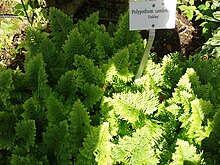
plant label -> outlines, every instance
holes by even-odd
[[[129,6],[129,12],[130,26],[130,30],[137,30],[156,29],[166,29],[175,28],[176,7],[176,0],[143,0],[139,1],[131,0]]]

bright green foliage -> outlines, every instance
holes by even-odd
[[[153,91],[148,91],[150,92],[145,92],[141,93],[141,92],[134,93],[130,92],[126,93],[121,93],[115,94],[113,95],[113,99],[109,98],[106,101],[109,105],[113,107],[115,114],[119,115],[121,119],[126,120],[130,123],[134,124],[134,123],[138,121],[140,116],[143,114],[148,115],[153,114],[157,109],[158,103],[159,105],[159,100],[158,98]]]
[[[106,122],[100,126],[91,128],[91,130],[89,134],[83,143],[83,149],[80,149],[80,153],[77,160],[76,164],[83,164],[88,165],[93,164],[98,164],[103,165],[108,164],[112,162],[110,155],[111,155],[111,145],[110,141],[111,137],[108,130],[109,128],[109,124]],[[95,160],[94,158],[95,156]]]
[[[112,151],[113,160],[116,162],[120,162],[133,165],[134,164],[158,164],[159,162],[159,158],[158,156],[159,152],[156,148],[157,142],[162,136],[162,128],[155,123],[150,122],[152,121],[147,121],[145,127],[144,125],[141,129],[137,129],[132,135],[132,137],[126,136],[119,140],[118,144],[114,145]]]
[[[112,61],[112,62],[115,66],[119,74],[124,75],[128,74],[129,58],[129,52],[128,48],[123,48],[125,49],[120,50],[113,56]]]
[[[187,164],[196,165],[200,164],[200,165],[204,164],[202,162],[201,154],[198,154],[196,150],[196,147],[192,145],[191,145],[186,141],[182,141],[184,140],[177,139],[176,146],[177,144],[176,150],[172,157],[173,161],[171,164],[172,165],[182,165]]]
[[[96,45],[95,47],[95,51],[93,55],[94,57],[92,58],[97,59],[97,60],[100,64],[102,60],[106,60],[110,57],[112,56],[113,52],[113,40],[107,32],[103,32],[97,31],[96,38],[96,42],[95,40]]]
[[[211,125],[210,119],[206,119],[209,117],[210,117],[214,116],[209,114],[214,114],[213,110],[213,106],[210,102],[202,100],[203,99],[196,99],[191,102],[192,111],[191,115],[185,123],[182,124],[185,125],[188,123],[186,127],[187,127],[188,131],[187,130],[188,138],[193,140],[201,146],[201,142],[204,138],[208,137],[212,129]]]
[[[134,31],[130,32],[128,28],[128,14],[122,16],[114,32],[108,33],[104,25],[99,25],[99,13],[94,13],[84,21],[80,21],[76,25],[72,25],[72,20],[59,10],[51,7],[49,15],[51,33],[43,33],[31,29],[27,31],[26,45],[28,50],[23,71],[0,68],[0,161],[4,164],[33,164],[58,165],[75,164],[84,165],[132,164],[160,165],[175,164],[220,164],[220,111],[219,107],[220,93],[220,66],[219,59],[213,59],[203,60],[197,55],[188,60],[182,59],[180,53],[175,53],[165,56],[161,63],[154,63],[152,59],[149,59],[143,74],[139,81],[134,82],[134,75],[136,74],[143,51],[144,44],[139,33]]]
[[[112,145],[110,141],[111,137],[110,133],[109,132],[109,123],[105,122],[101,125],[101,127],[99,132],[98,141],[99,141],[96,148],[93,153],[95,157],[95,161],[100,165],[112,164],[111,151]]]

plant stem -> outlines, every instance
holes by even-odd
[[[21,0],[22,5],[26,16],[29,23],[32,25],[32,22],[29,17],[27,13],[27,11],[24,4],[23,0]]]

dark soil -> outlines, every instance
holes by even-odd
[[[181,52],[184,56],[188,58],[192,53],[203,45],[204,41],[204,40],[201,36],[201,28],[199,27],[199,23],[195,22],[189,21],[186,16],[184,16],[177,8],[176,15],[176,22],[175,29],[164,29],[158,30],[156,31],[156,35],[152,51],[156,52],[159,57],[161,57],[165,55],[176,51]]]

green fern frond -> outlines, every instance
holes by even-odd
[[[67,15],[65,14],[60,10],[53,7],[51,7],[49,11],[49,16],[51,32],[52,39],[54,42],[58,47],[62,46],[62,45],[65,41],[67,38],[67,34],[68,36],[70,32],[73,28],[73,22],[71,18]]]
[[[47,121],[45,112],[46,110],[44,106],[41,104],[43,104],[41,99],[39,97],[33,96],[25,101],[23,105],[24,112],[20,115],[26,120],[31,119],[29,120],[34,120],[36,125],[36,135],[41,137],[41,133],[46,130],[45,129],[47,125]]]
[[[65,62],[66,62],[66,67],[70,69],[73,69],[73,65],[75,57],[76,54],[81,55],[88,55],[89,51],[90,51],[90,47],[86,42],[86,41],[83,37],[79,32],[77,28],[74,28],[70,33],[70,35],[68,35],[68,39],[66,40],[64,45],[63,46]]]
[[[90,127],[90,118],[86,108],[83,105],[79,99],[78,101],[76,101],[72,107],[72,111],[70,112],[69,125],[69,139],[71,146],[72,154],[75,156],[78,152],[79,148],[83,146],[82,145],[83,140],[86,136],[89,131]]]
[[[21,70],[17,69],[13,71],[12,74],[14,89],[11,94],[11,99],[13,100],[13,104],[19,104],[19,106],[25,102],[25,100],[27,100],[29,96],[29,95],[26,88],[26,84],[24,76],[24,74]],[[0,93],[4,93],[2,92],[0,92]]]
[[[33,147],[35,144],[36,128],[35,121],[33,120],[24,120],[20,121],[20,122],[16,124],[16,129],[15,127],[16,133],[16,137],[17,135],[19,147],[24,147],[27,151],[28,152],[30,151],[30,147]]]
[[[158,104],[159,106],[159,97],[155,94],[153,90],[148,90],[150,91],[139,92],[139,91],[136,93],[129,92],[127,93],[123,93],[117,94],[117,96],[113,97],[121,100],[132,106],[136,109],[145,114],[149,114],[147,115],[153,114],[157,109]]]
[[[141,61],[142,57],[144,53],[144,51],[143,53],[144,48],[140,48],[140,45],[139,45],[135,43],[131,43],[133,44],[129,44],[127,47],[129,51],[129,70],[132,71],[134,72],[132,73],[137,73],[139,65]]]
[[[13,154],[12,153],[12,158],[10,162],[11,165],[19,165],[30,164],[34,164],[39,165],[43,162],[36,162],[36,161],[33,156],[29,155],[24,156],[20,156]]]
[[[119,127],[119,122],[117,117],[114,111],[112,106],[109,105],[108,100],[110,98],[105,97],[102,99],[101,106],[101,112],[102,118],[101,118],[103,122],[106,122],[106,120],[109,124],[109,131],[112,136],[117,136],[118,131]]]
[[[75,94],[78,90],[78,85],[82,85],[81,84],[77,84],[77,80],[76,82],[77,76],[77,72],[74,70],[70,71],[68,71],[63,75],[62,75],[56,87],[56,92],[57,90],[58,94],[62,96],[66,99],[68,99],[70,96],[74,101],[75,95]],[[69,86],[68,87],[68,88],[65,87]]]
[[[94,152],[96,148],[98,143],[99,143],[99,138],[100,127],[91,127],[91,128],[88,135],[87,136],[84,140],[83,145],[83,146],[79,151],[79,155],[78,153],[77,160],[73,163],[77,165],[83,165],[81,164],[88,165],[94,165],[98,164],[95,160]]]
[[[40,45],[42,45],[42,41],[45,37],[46,39],[48,35],[47,33],[39,33],[39,32],[35,30],[27,29],[26,31],[27,35],[26,37],[26,41],[24,41],[24,42],[28,48],[28,55],[26,59],[27,60],[31,59],[32,58],[43,51],[44,50],[40,49]]]
[[[210,102],[202,100],[203,99],[196,99],[191,102],[192,112],[192,113],[188,119],[183,125],[186,125],[183,127],[187,129],[188,138],[195,141],[200,147],[201,145],[202,140],[209,136],[210,133],[212,129],[212,125],[210,121],[212,119],[208,118],[210,119],[206,118],[209,117],[213,112],[211,111],[214,111],[213,106]],[[189,124],[185,124],[185,123],[188,123]]]
[[[82,87],[80,91],[81,92],[82,92],[83,99],[82,101],[86,107],[90,108],[94,105],[99,101],[100,101],[101,98],[103,93],[102,89],[100,87],[93,84],[91,84],[85,83]]]
[[[119,74],[124,75],[126,75],[128,73],[129,59],[129,52],[128,48],[124,48],[124,49],[119,50],[112,58],[110,63],[114,64],[114,65],[116,68]]]
[[[111,147],[112,145],[110,141],[111,137],[109,131],[109,124],[108,122],[104,122],[101,126],[97,127],[92,127],[92,128],[89,135],[86,137],[83,143],[83,147],[84,148],[80,149],[80,154],[78,155],[78,159],[76,163],[77,164],[93,165],[95,164],[102,165],[111,164],[112,160],[110,154],[111,156]]]
[[[41,42],[38,46],[38,49],[41,51],[38,53],[41,53],[43,57],[43,59],[46,64],[46,69],[47,73],[51,73],[51,68],[63,67],[64,65],[64,60],[62,56],[61,55],[61,49],[55,46],[55,44],[45,35],[43,35],[42,38]]]
[[[8,69],[2,68],[0,68],[0,104],[7,104],[7,103],[11,96],[11,94],[10,94],[14,89],[12,73],[12,71]]]
[[[104,83],[104,75],[102,71],[99,67],[94,65],[93,60],[87,58],[86,56],[82,55],[75,55],[74,66],[78,69],[76,69],[78,76],[79,79],[83,80],[88,83],[94,84],[100,86],[102,86]]]
[[[112,145],[110,141],[111,140],[111,136],[109,132],[109,124],[108,122],[104,122],[101,126],[99,135],[98,140],[99,138],[99,143],[98,143],[96,148],[93,153],[95,157],[95,159],[98,164],[98,165],[102,165],[111,164],[112,162],[111,155],[111,151]]]
[[[1,112],[0,113],[0,130],[1,134],[0,139],[0,148],[1,150],[6,149],[11,149],[15,146],[14,145],[16,138],[15,133],[16,119],[16,115],[15,113]]]
[[[26,81],[29,86],[30,87],[34,89],[32,90],[40,90],[40,88],[44,86],[48,81],[47,82],[47,77],[48,77],[45,70],[45,63],[44,63],[42,55],[39,54],[31,59],[26,63],[25,64],[25,77]]]
[[[91,58],[95,59],[96,63],[100,65],[101,63],[105,63],[111,56],[112,58],[113,52],[113,40],[107,32],[102,32],[98,31],[96,32],[95,45],[95,50],[94,54]]]
[[[108,98],[108,101],[109,105],[113,107],[115,114],[119,115],[121,120],[125,120],[128,121],[128,122],[133,124],[138,121],[140,113],[141,112],[129,103],[121,99],[120,95],[115,94],[114,96],[113,94],[113,100],[112,98]]]
[[[64,107],[63,103],[52,94],[50,94],[48,98],[47,98],[45,102],[46,102],[46,106],[47,112],[46,110],[46,115],[48,122],[49,125],[56,125],[60,122],[66,119]]]
[[[146,165],[150,164],[155,165],[159,163],[159,152],[157,148],[157,142],[162,136],[163,131],[159,125],[151,122],[152,121],[148,121],[145,126],[140,129],[137,129],[132,135],[132,137],[126,136],[120,139],[119,140],[118,144],[115,144],[112,149],[112,159],[113,159],[115,163],[122,163],[130,165],[139,164],[146,164]]]
[[[122,89],[126,87],[126,83],[134,81],[131,79],[135,76],[134,75],[133,73],[129,73],[129,72],[126,74],[121,74],[118,72],[118,68],[116,68],[116,66],[112,63],[111,65],[111,62],[108,66],[108,69],[106,70],[105,79],[105,83],[108,84],[112,85],[113,87],[115,86],[116,88],[120,88],[119,91],[123,91]]]
[[[220,129],[220,111],[218,108],[218,110],[214,116],[214,119],[212,125],[212,129],[209,137],[203,140],[202,143],[202,149],[205,150],[204,155],[205,161],[209,163],[210,164],[219,164],[220,162],[220,133],[219,135]]]
[[[68,137],[69,135],[68,130],[68,126],[67,121],[63,120],[65,121],[61,121],[58,125],[54,125],[48,126],[46,132],[43,133],[43,143],[40,149],[41,149],[44,154],[46,154],[50,162],[50,164],[60,164],[67,165],[71,163],[70,158],[71,160],[70,146],[69,148]]]
[[[130,44],[135,43],[138,45],[140,45],[140,49],[143,48],[143,41],[140,34],[136,31],[130,31],[129,28],[129,16],[128,11],[127,13],[120,17],[118,27],[117,25],[117,30],[114,34],[115,38],[114,39],[114,46],[116,50],[114,51],[116,51]]]
[[[173,54],[164,56],[163,60],[162,61],[163,77],[164,80],[167,88],[171,89],[175,87],[175,86],[178,82],[180,78],[181,78],[183,74],[183,70],[184,66],[183,67],[180,58],[180,54],[178,53],[171,53]]]
[[[196,97],[193,89],[192,88],[192,84],[190,78],[192,75],[196,76],[194,69],[190,68],[188,68],[186,72],[181,78],[178,83],[176,88],[174,89],[173,98],[167,101],[171,104],[180,104],[184,111],[184,116],[182,116],[182,120],[180,117],[180,121],[182,121],[182,122],[188,118],[190,114],[191,108],[190,102],[194,100]]]
[[[116,114],[119,115],[122,120],[127,120],[128,122],[133,124],[138,121],[141,114],[145,114],[149,115],[153,114],[157,109],[158,104],[159,106],[159,99],[157,95],[155,94],[153,90],[149,90],[148,92],[144,91],[145,92],[139,92],[133,93],[129,91],[130,92],[125,93],[113,94],[113,99],[109,98],[104,100],[108,102],[109,106],[112,106]]]
[[[148,60],[147,66],[146,69],[146,80],[145,84],[146,88],[150,88],[154,89],[157,93],[159,93],[163,90],[160,88],[165,87],[166,87],[167,84],[164,82],[163,71],[163,70],[160,64],[155,64],[152,60]]]
[[[97,31],[101,31],[104,32],[103,27],[98,25],[99,19],[99,12],[95,12],[93,13],[88,17],[87,17],[85,21],[79,21],[78,26],[79,31],[83,36],[86,40],[87,41],[93,45],[95,41],[94,39],[96,38],[96,33]]]
[[[170,163],[170,165],[182,165],[189,164],[196,165],[200,164],[201,165],[203,164],[202,155],[202,154],[197,152],[197,150],[195,146],[191,145],[186,141],[180,140],[182,139],[177,139],[176,145],[176,152],[172,155],[173,162]]]

